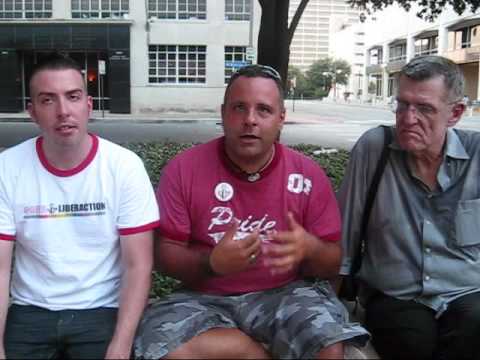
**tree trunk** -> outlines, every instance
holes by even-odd
[[[282,77],[284,89],[287,90],[287,79],[290,50],[289,49],[294,33],[302,14],[309,0],[302,0],[298,7],[289,28],[288,21],[289,0],[258,0],[262,9],[261,21],[258,39],[258,55],[257,59],[259,64],[268,65],[276,69]]]

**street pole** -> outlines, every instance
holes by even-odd
[[[295,88],[292,88],[292,93],[293,97],[292,104],[292,112],[295,112]]]
[[[254,0],[250,0],[250,13],[249,32],[249,47],[253,47],[253,35],[254,17]]]
[[[105,110],[104,101],[104,88],[103,79],[103,75],[100,75],[100,86],[101,90],[100,95],[100,102],[101,104],[102,118],[106,117],[104,115]]]
[[[334,71],[333,74],[332,83],[333,81],[333,93],[334,101],[335,103],[337,99],[336,92],[336,71]]]

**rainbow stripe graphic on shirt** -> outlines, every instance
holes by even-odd
[[[95,202],[91,203],[69,204],[58,204],[60,205],[50,204],[49,206],[43,205],[25,206],[23,219],[37,219],[60,218],[76,217],[97,216],[101,216],[106,214],[106,206],[104,202]]]

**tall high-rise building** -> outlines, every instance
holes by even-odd
[[[332,34],[344,27],[359,22],[359,11],[351,8],[345,0],[310,0],[303,14],[295,32],[290,49],[290,64],[299,68],[304,72],[315,61],[328,56],[332,56]],[[301,0],[290,0],[289,19],[291,20]]]

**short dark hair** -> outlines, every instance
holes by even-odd
[[[273,68],[269,66],[257,64],[251,64],[243,67],[237,70],[230,78],[226,87],[224,97],[224,105],[226,101],[230,88],[238,77],[242,76],[246,77],[251,78],[261,77],[270,79],[274,81],[279,91],[280,104],[283,108],[284,104],[284,92],[282,80],[280,74]]]
[[[464,95],[464,91],[465,81],[463,73],[458,65],[452,61],[442,56],[429,55],[427,56],[420,56],[414,58],[401,69],[398,76],[398,81],[402,75],[416,81],[420,81],[429,80],[438,76],[443,76],[443,81],[450,101],[456,101],[462,99]]]
[[[42,71],[49,70],[66,70],[71,69],[79,72],[83,80],[82,68],[77,62],[66,55],[58,52],[53,52],[48,54],[44,57],[36,64],[34,66],[30,77],[29,84],[31,87],[31,82],[35,75]]]

